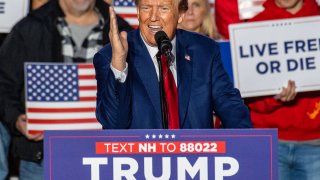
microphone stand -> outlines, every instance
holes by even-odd
[[[161,55],[160,50],[156,55],[157,60],[159,69],[159,80],[160,98],[161,107],[162,121],[162,126],[164,129],[168,129],[168,117],[167,112],[168,110],[166,102],[164,99],[165,97],[164,85],[163,78],[163,70],[161,60]]]

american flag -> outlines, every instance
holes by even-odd
[[[27,118],[27,125],[28,133],[32,134],[44,132],[42,130],[67,130],[100,129],[102,128],[100,124],[96,119],[95,115],[96,103],[96,87],[95,72],[92,64],[72,64],[26,63],[25,66],[26,108]]]
[[[243,20],[246,19],[250,19],[254,17],[256,15],[264,10],[263,3],[267,0],[238,0],[239,18]]]
[[[116,13],[127,21],[132,27],[137,28],[138,28],[139,24],[137,16],[137,11],[134,0],[113,0],[113,5]]]

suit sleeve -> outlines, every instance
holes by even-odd
[[[110,67],[111,57],[111,46],[107,45],[104,49],[108,49],[108,51],[101,51],[96,54],[94,58],[94,64],[96,72],[97,88],[97,97],[96,116],[98,120],[102,125],[104,129],[125,129],[129,127],[131,121],[130,120],[131,113],[130,104],[131,103],[130,99],[130,79],[129,74],[124,83],[119,82],[115,77]]]
[[[252,127],[249,111],[247,107],[244,103],[241,97],[240,93],[237,89],[233,87],[233,85],[230,81],[228,76],[224,69],[221,59],[220,54],[219,48],[216,43],[214,47],[214,52],[212,70],[212,91],[213,105],[215,112],[221,119],[222,123],[225,128],[248,128]]]

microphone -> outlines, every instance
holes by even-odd
[[[165,54],[163,55],[169,56],[171,54],[172,46],[172,45],[167,35],[164,31],[158,31],[155,35],[155,39],[158,46],[158,48],[161,54]]]
[[[160,53],[165,55],[168,59],[170,63],[171,62],[174,60],[174,57],[172,53],[171,54],[172,46],[172,45],[167,35],[164,31],[158,31],[155,35],[155,39],[158,46],[159,51]]]
[[[155,35],[154,37],[158,47],[158,51],[159,50],[156,56],[157,58],[158,65],[159,71],[159,80],[160,98],[161,106],[162,122],[162,126],[164,129],[168,129],[168,118],[166,101],[164,100],[165,98],[164,82],[163,77],[163,72],[161,60],[162,60],[161,55],[165,55],[168,62],[168,64],[172,63],[174,57],[173,56],[171,52],[172,48],[172,45],[167,35],[164,31],[158,31]]]

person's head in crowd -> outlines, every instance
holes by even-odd
[[[110,5],[112,4],[113,0],[103,0]]]
[[[74,9],[82,10],[91,9],[89,8],[94,7],[96,0],[59,0],[59,4],[62,5],[66,5],[71,8]]]
[[[188,0],[188,10],[187,10],[183,19],[182,23],[180,23],[178,27],[186,30],[200,33],[208,36],[211,38],[217,38],[217,33],[213,15],[212,16],[210,5],[208,1],[209,0]]]
[[[303,4],[303,0],[275,0],[275,2],[277,5],[278,6],[285,9],[289,12],[293,14],[295,14],[297,12],[302,8]]]
[[[59,0],[59,3],[63,11],[66,15],[70,14],[69,13],[77,16],[80,15],[81,15],[90,11],[94,12],[93,10],[95,6],[95,1],[97,0]],[[85,18],[87,17],[82,17]],[[69,17],[65,17],[67,18]]]
[[[66,13],[67,12],[68,14],[68,12],[76,14],[81,14],[82,12],[86,12],[89,10],[93,9],[95,5],[95,1],[97,0],[58,0],[60,5],[61,5],[62,10]],[[32,10],[34,10],[40,7],[49,1],[50,0],[31,0]],[[104,1],[108,3],[111,2],[112,4],[112,0],[106,0]]]
[[[154,37],[155,33],[162,30],[168,35],[169,39],[173,39],[177,25],[182,22],[182,20],[184,13],[188,8],[187,4],[187,0],[165,0],[167,1],[159,0],[135,0],[136,5],[137,7],[137,11],[139,23],[139,27],[143,38],[146,42],[148,44],[152,46],[157,46]]]
[[[47,2],[49,1],[47,0],[31,0],[31,9],[33,10],[37,9],[43,5]]]

